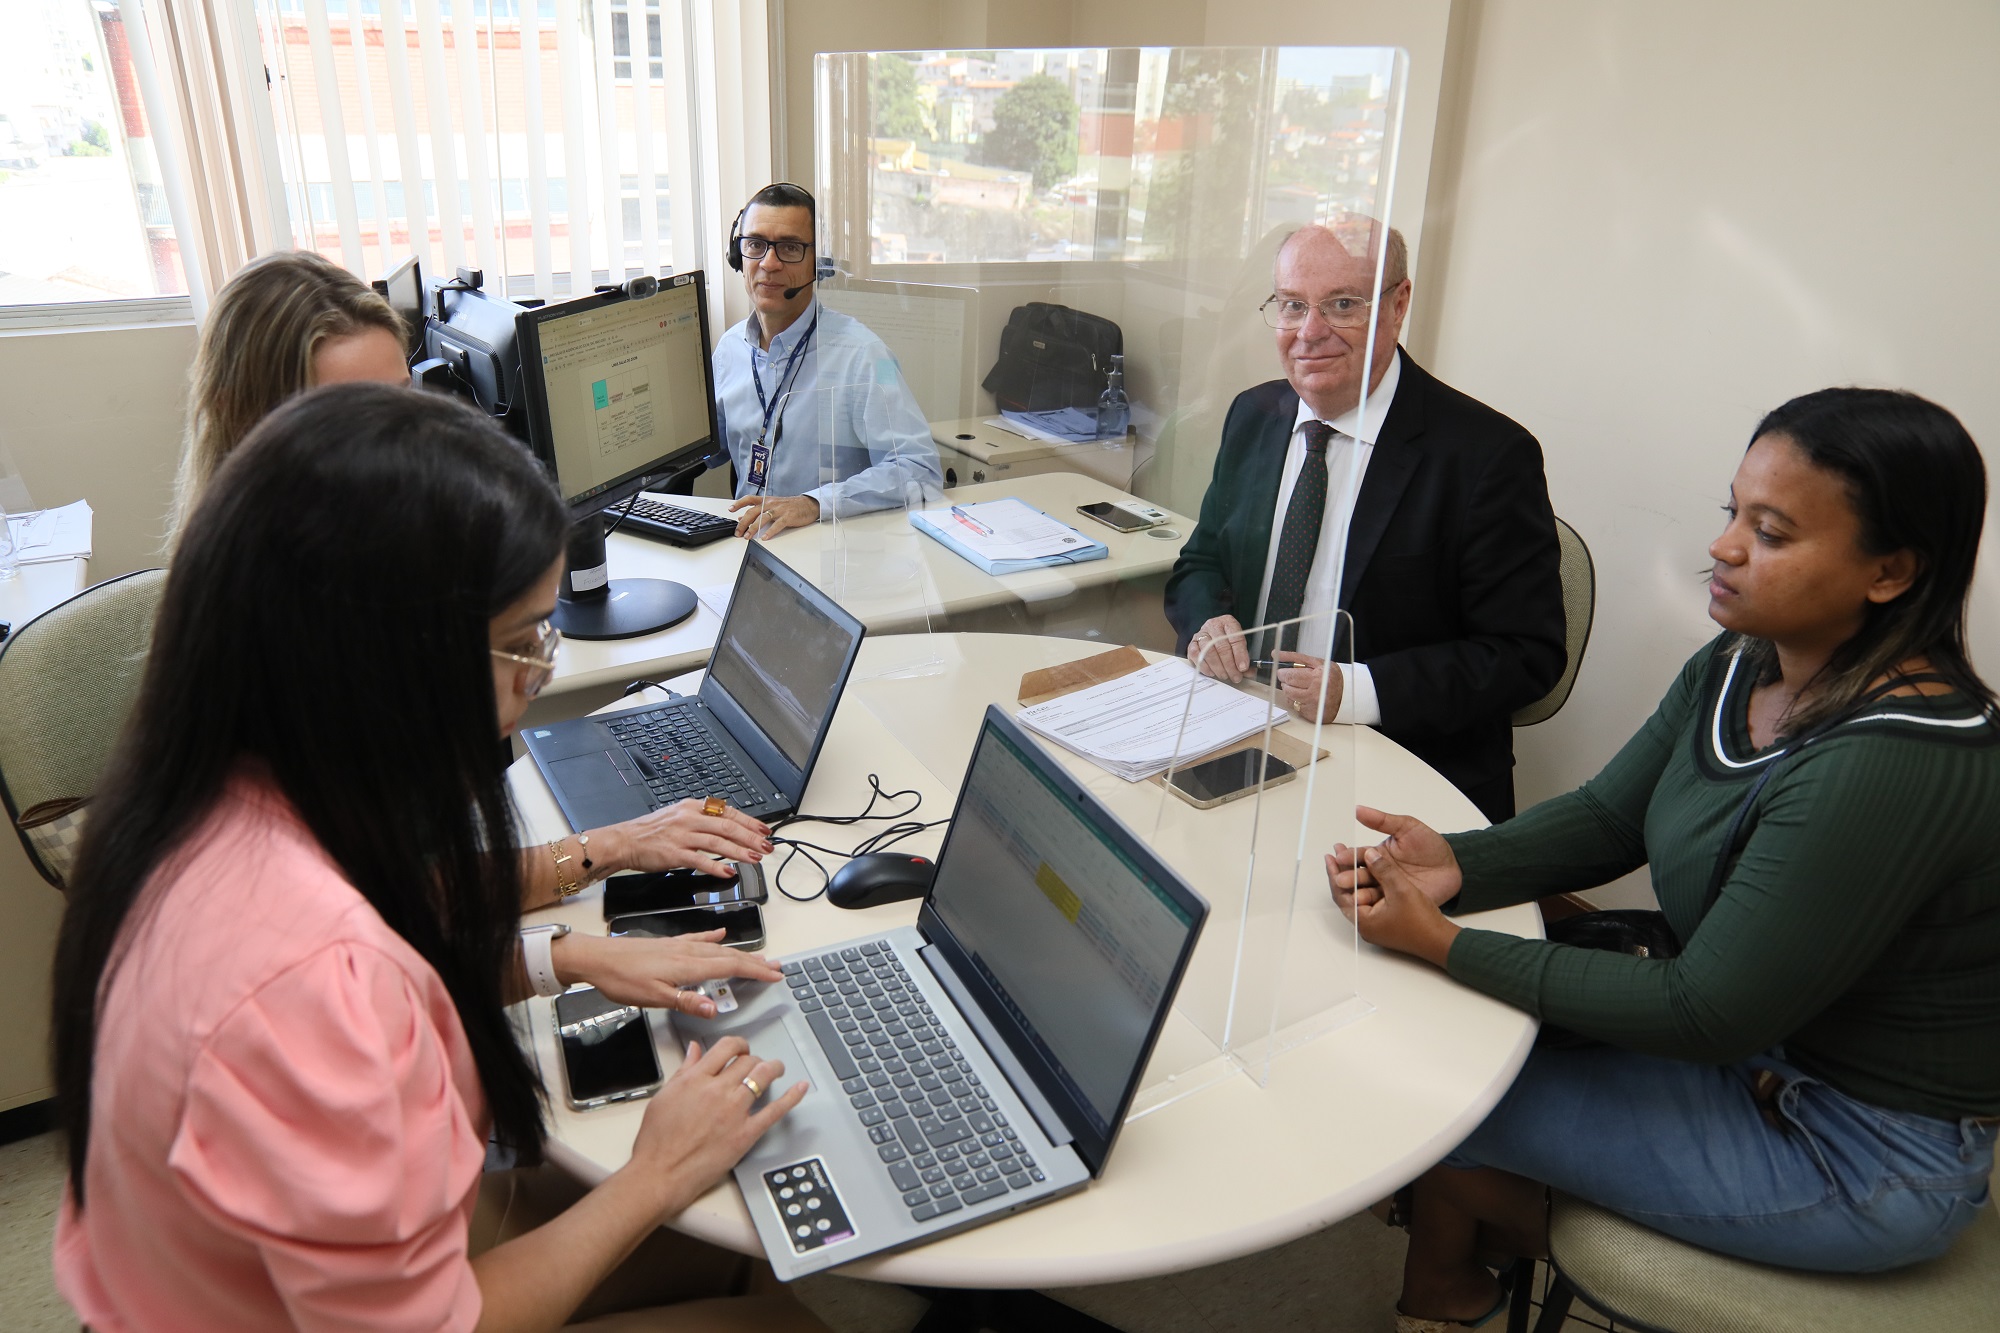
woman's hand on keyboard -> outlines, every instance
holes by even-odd
[[[705,815],[703,800],[690,798],[616,825],[591,831],[589,849],[594,860],[590,874],[597,878],[621,870],[660,871],[687,867],[725,879],[736,874],[729,861],[758,862],[772,847],[769,826],[730,806],[717,816]]]
[[[779,968],[761,956],[723,946],[723,930],[670,938],[610,937],[574,932],[554,942],[552,956],[558,978],[567,984],[588,983],[617,1003],[677,1011],[706,1019],[716,1014],[713,1000],[691,988],[705,981],[736,978],[772,982],[783,979]]]

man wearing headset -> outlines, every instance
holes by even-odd
[[[816,208],[812,194],[797,185],[777,182],[757,192],[738,216],[730,237],[728,262],[743,275],[754,313],[721,338],[714,357],[718,419],[736,474],[737,535],[762,538],[825,518],[894,507],[919,508],[942,500],[942,471],[929,428],[887,346],[860,322],[823,306],[814,296]]]

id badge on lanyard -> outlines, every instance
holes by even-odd
[[[817,329],[818,317],[817,313],[789,358],[773,396],[767,399],[753,357],[751,366],[753,382],[764,414],[762,428],[758,437],[752,444],[749,471],[749,484],[753,490],[762,491],[766,485],[771,449],[772,424],[776,420],[782,433],[782,415],[789,392],[788,386],[796,382],[801,360]]]

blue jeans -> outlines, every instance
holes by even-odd
[[[1603,1047],[1565,1050],[1537,1046],[1507,1096],[1443,1165],[1461,1168],[1492,1166],[1543,1182],[1680,1240],[1715,1251],[1771,1265],[1830,1272],[1881,1271],[1937,1257],[1987,1202],[1997,1127],[1989,1120],[1951,1121],[1876,1107],[1854,1099],[1768,1054],[1731,1066],[1700,1065]],[[1782,1083],[1774,1104],[1782,1131],[1767,1123],[1752,1092],[1759,1070],[1771,1070]]]

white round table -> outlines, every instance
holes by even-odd
[[[1244,1075],[1223,1079],[1127,1123],[1102,1178],[1080,1193],[920,1247],[857,1261],[836,1271],[846,1276],[926,1286],[1025,1288],[1108,1283],[1191,1269],[1272,1247],[1353,1215],[1419,1175],[1475,1128],[1518,1073],[1536,1029],[1526,1014],[1461,987],[1431,967],[1361,945],[1359,988],[1372,1012],[1273,1058],[1265,1086]],[[1098,649],[1086,642],[1019,635],[926,635],[867,640],[802,805],[809,812],[850,813],[864,805],[871,772],[888,788],[914,788],[924,795],[922,819],[948,815],[985,706],[998,701],[1012,708],[1023,672],[1088,656]],[[577,1113],[563,1107],[549,1003],[535,999],[526,1016],[535,1054],[553,1095],[551,1159],[590,1182],[626,1161],[643,1107],[630,1104]],[[1443,831],[1478,827],[1483,821],[1469,801],[1421,761],[1371,729],[1358,728],[1358,796],[1368,804],[1421,817]],[[915,921],[917,903],[853,912],[774,894],[766,907],[768,953],[785,956]],[[743,1253],[761,1253],[737,1186],[727,1179],[671,1223],[681,1231]],[[510,775],[531,836],[554,837],[565,827],[537,771],[523,758]],[[1525,906],[1464,918],[1467,925],[1539,938],[1539,913]],[[600,893],[593,890],[534,917],[602,931]],[[819,826],[800,835],[836,846],[852,845],[867,831]],[[801,860],[785,878],[794,893],[817,888],[817,875]],[[934,855],[941,829],[898,846]],[[1158,810],[1156,789],[1132,790],[1133,809]],[[1203,866],[1175,865],[1200,890]],[[1211,876],[1231,864],[1224,850]],[[919,661],[929,674],[906,674]]]

